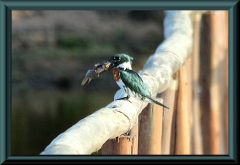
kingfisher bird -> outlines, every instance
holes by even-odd
[[[125,91],[127,95],[128,96],[119,99],[117,100],[125,99],[129,99],[131,93],[140,98],[141,100],[146,101],[150,103],[154,103],[169,109],[167,106],[153,99],[150,92],[146,86],[145,85],[141,77],[134,71],[133,71],[131,66],[133,59],[134,58],[126,54],[116,54],[109,58],[108,60],[111,64],[110,68],[113,68],[113,72],[114,78],[119,87]]]

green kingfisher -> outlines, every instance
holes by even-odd
[[[153,99],[150,92],[145,85],[141,77],[134,71],[133,71],[131,66],[133,59],[134,58],[126,54],[115,54],[107,60],[111,63],[110,68],[113,68],[113,72],[114,78],[119,87],[125,91],[127,95],[128,96],[119,99],[117,100],[124,99],[129,99],[131,93],[135,96],[139,97],[141,100],[146,101],[150,103],[154,103],[169,109],[168,107],[161,103]]]

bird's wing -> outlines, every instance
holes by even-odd
[[[142,95],[143,96],[151,96],[150,92],[149,91],[146,87],[140,76],[135,72],[132,70],[127,69],[125,70],[120,70],[120,75],[121,79],[125,85],[126,86],[131,90]]]
[[[161,103],[155,100],[151,97],[151,93],[149,91],[146,87],[140,76],[135,72],[131,70],[127,70],[129,69],[123,70],[121,68],[120,73],[120,77],[124,84],[131,90],[141,95],[143,99],[144,98],[147,98],[152,102],[169,109],[168,107]]]

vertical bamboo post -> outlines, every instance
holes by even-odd
[[[133,155],[137,155],[138,153],[138,137],[139,127],[139,123],[137,123],[131,130],[130,135],[132,138],[131,153]]]
[[[129,135],[125,136],[124,135],[116,138],[117,139],[111,139],[105,142],[105,143],[102,147],[102,155],[128,155],[139,154],[137,153],[138,147],[138,124],[136,124],[131,130]]]
[[[161,154],[161,149],[162,133],[162,121],[163,107],[160,106],[156,104],[153,104],[153,112],[155,116],[153,118],[152,123],[153,129],[152,127],[153,136],[151,136],[151,144],[150,146],[151,150],[150,150],[152,154]],[[159,102],[163,102],[162,99],[155,99],[158,100]],[[164,111],[167,110],[166,108]]]
[[[171,133],[170,148],[170,154],[173,155],[176,153],[176,133],[177,121],[176,119],[177,115],[178,101],[179,89],[178,91],[179,87],[179,72],[176,72],[173,77],[176,81],[175,88],[176,89],[175,94],[174,101],[175,99],[174,103],[172,122]]]
[[[224,111],[223,116],[224,114],[224,125],[225,147],[225,153],[228,154],[228,90],[229,92],[228,87],[228,11],[224,11],[223,18],[224,20],[223,24],[223,28],[224,40],[223,38],[224,44],[224,78],[224,88],[223,86],[224,94],[224,99],[223,105]]]
[[[179,87],[178,100],[177,108],[176,125],[176,149],[175,153],[178,154],[189,154],[191,153],[190,149],[191,137],[190,127],[191,123],[190,115],[191,103],[192,102],[191,97],[192,99],[191,92],[191,72],[190,74],[191,68],[190,70],[191,62],[189,58],[186,61],[185,65],[180,69]]]
[[[151,104],[148,104],[147,107],[145,107],[139,116],[139,135],[138,152],[140,154],[148,154],[148,146],[150,145],[149,142],[150,130],[149,132],[150,123],[148,122],[149,118],[149,112],[151,112],[152,106]]]
[[[201,32],[200,33],[205,35],[201,35],[200,40],[200,80],[199,82],[201,86],[201,93],[200,106],[202,113],[201,123],[203,135],[203,153],[206,154],[210,154],[210,149],[211,145],[210,140],[210,92],[209,90],[211,73],[210,75],[210,65],[211,47],[211,43],[210,18],[210,14],[206,14],[202,16],[202,25],[200,30]]]
[[[138,153],[141,154],[161,154],[161,148],[162,122],[162,107],[154,104],[149,104],[142,112],[139,117],[139,142],[138,149],[139,147]]]
[[[163,92],[162,95],[165,105],[166,105],[170,108],[167,110],[163,111],[163,116],[162,133],[162,146],[161,153],[164,154],[171,154],[171,150],[170,152],[171,146],[171,141],[173,137],[175,139],[174,135],[172,132],[172,131],[175,126],[174,120],[173,119],[173,115],[175,111],[175,96],[177,88],[177,80],[172,80],[174,81],[172,87]]]
[[[218,76],[219,89],[218,89],[220,94],[219,97],[219,107],[220,105],[219,114],[219,122],[220,127],[219,132],[219,137],[220,141],[219,148],[219,154],[226,154],[226,147],[225,142],[226,144],[225,138],[227,138],[226,133],[226,120],[225,115],[228,103],[228,99],[224,97],[227,95],[228,90],[226,84],[226,80],[228,80],[227,73],[226,62],[224,61],[228,61],[227,58],[227,40],[228,42],[227,33],[228,33],[227,29],[228,23],[225,17],[227,11],[220,11],[216,13],[217,17],[216,25],[217,27],[218,33],[220,33],[221,34],[217,36],[216,46],[218,47],[218,65],[217,72]]]
[[[211,150],[211,154],[220,154],[221,148],[221,138],[220,140],[221,134],[221,130],[220,123],[221,125],[220,114],[220,94],[221,94],[220,90],[219,75],[220,77],[219,71],[220,63],[219,58],[220,60],[220,47],[219,43],[222,38],[222,31],[220,31],[219,25],[221,25],[220,20],[220,12],[213,12],[210,14],[211,20],[211,65],[210,90],[210,136]]]
[[[151,123],[151,134],[150,139],[149,154],[161,154],[161,150],[162,132],[162,118],[163,108],[160,106],[156,104],[153,104],[153,115]],[[162,99],[156,99],[157,101],[162,102]]]
[[[192,76],[193,82],[192,80],[193,89],[192,93],[193,99],[192,105],[193,115],[193,124],[192,133],[193,139],[192,137],[193,142],[192,149],[193,154],[203,154],[202,138],[201,123],[200,109],[199,98],[199,61],[199,53],[200,31],[201,13],[196,13],[194,16],[193,22],[194,26],[194,42],[193,46],[192,63]]]

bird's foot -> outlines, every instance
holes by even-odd
[[[128,100],[131,104],[132,102],[128,99],[130,98],[129,95],[128,96],[117,99],[115,100]]]
[[[131,135],[129,130],[128,132],[127,132],[124,134],[117,137],[116,138],[117,142],[119,143],[120,138],[126,138],[131,141],[134,139],[135,135]]]

